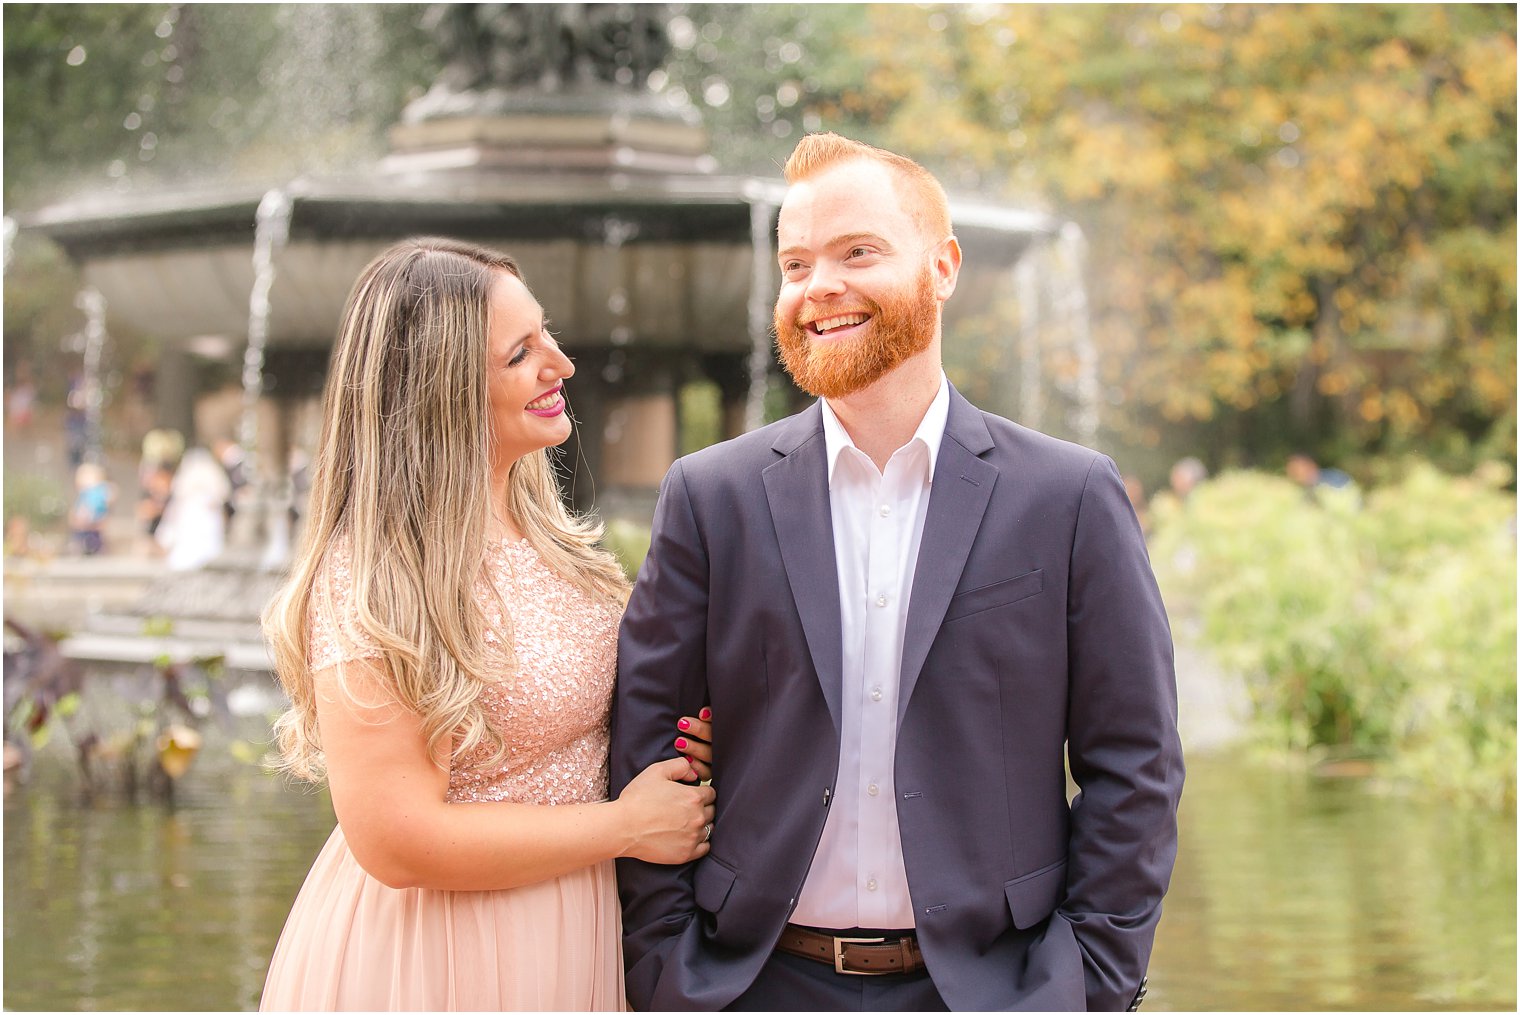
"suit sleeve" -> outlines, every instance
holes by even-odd
[[[1080,790],[1072,805],[1066,894],[1057,912],[1070,922],[1083,953],[1088,1010],[1125,1010],[1144,976],[1177,849],[1176,813],[1183,781],[1182,753],[1176,725],[1177,703],[1171,634],[1136,518],[1114,462],[1100,455],[1089,470],[1078,513],[1072,550],[1068,607],[1069,684],[1068,753],[1071,773]]]
[[[672,756],[677,718],[695,714],[707,701],[706,636],[709,588],[709,564],[689,495],[682,462],[675,462],[662,484],[654,517],[650,548],[625,613],[619,635],[617,691],[615,695],[610,763],[612,792],[616,796],[646,766]],[[670,866],[623,858],[618,861],[619,889],[623,907],[624,945],[628,997],[636,1009],[648,1009],[664,967],[695,914],[691,864]]]

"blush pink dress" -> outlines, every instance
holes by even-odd
[[[492,1010],[585,1011],[625,1009],[620,911],[611,860],[537,884],[506,890],[476,892],[387,888],[356,863],[339,825],[322,850],[301,888],[272,958],[260,1010]],[[488,553],[486,576],[498,589],[511,617],[517,676],[484,692],[490,721],[504,734],[510,752],[504,763],[483,771],[457,760],[449,773],[450,802],[506,801],[547,805],[593,802],[607,799],[609,716],[616,664],[617,604],[593,599],[550,570],[525,540],[496,542]],[[379,654],[342,619],[351,608],[346,554],[335,550],[325,566],[331,592],[312,596],[310,659],[313,669]],[[500,624],[500,606],[484,585],[477,592],[491,630]],[[499,652],[501,643],[488,633],[488,647]]]

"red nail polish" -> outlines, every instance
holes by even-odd
[[[709,720],[711,717],[711,708],[705,707],[699,711],[699,718],[705,721]]]
[[[677,722],[678,729],[685,731],[690,729],[690,724],[688,720],[683,718]]]
[[[675,745],[678,750],[683,751],[687,749],[687,741],[683,738],[676,738]]]

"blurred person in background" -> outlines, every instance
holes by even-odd
[[[70,537],[79,551],[86,556],[98,555],[104,551],[104,529],[114,497],[114,489],[107,480],[105,470],[97,463],[87,462],[78,466],[75,471],[76,492],[69,514]]]
[[[1179,502],[1184,502],[1196,487],[1208,478],[1208,469],[1198,458],[1190,456],[1179,460],[1172,467],[1169,474],[1169,485],[1171,492]]]
[[[198,570],[216,559],[224,550],[227,526],[224,510],[230,487],[225,472],[210,451],[204,448],[192,448],[184,454],[171,482],[168,501],[155,532],[155,539],[165,552],[169,569],[175,571]]]
[[[240,445],[231,439],[223,438],[213,442],[212,449],[216,459],[224,469],[228,482],[228,490],[224,505],[225,522],[230,525],[240,503],[243,489],[248,485],[250,478],[247,474],[244,452]]]
[[[1288,478],[1307,490],[1312,490],[1318,487],[1327,487],[1333,489],[1342,489],[1352,486],[1354,482],[1349,474],[1337,468],[1326,468],[1319,466],[1313,457],[1304,453],[1296,453],[1289,456],[1286,463],[1285,471]]]
[[[1125,473],[1122,478],[1123,483],[1126,494],[1135,513],[1143,533],[1149,533],[1150,527],[1149,516],[1144,484],[1140,477],[1131,473]]]
[[[291,447],[287,462],[291,501],[288,509],[292,538],[298,539],[302,520],[305,514],[311,486],[311,457],[305,449],[298,447]]]
[[[137,515],[151,554],[162,553],[162,547],[155,537],[170,499],[175,472],[184,452],[184,438],[177,430],[157,428],[150,431],[144,436],[138,474],[140,493]]]
[[[15,382],[8,391],[6,402],[7,424],[14,433],[24,435],[29,433],[36,405],[37,391],[30,364],[24,360],[17,364]]]
[[[77,468],[85,459],[89,437],[89,425],[87,411],[87,398],[83,376],[75,372],[70,378],[65,399],[65,438],[70,467]]]

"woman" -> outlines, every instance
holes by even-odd
[[[350,297],[330,370],[306,531],[291,577],[265,618],[278,672],[293,705],[277,724],[278,746],[291,773],[328,783],[339,824],[307,877],[272,959],[261,1005],[264,1009],[605,1010],[624,1007],[614,857],[681,864],[706,854],[713,813],[713,790],[681,782],[707,772],[689,757],[652,765],[615,801],[607,803],[607,743],[616,633],[627,582],[592,525],[566,512],[546,453],[571,433],[562,383],[574,373],[511,258],[447,240],[419,239],[398,244],[367,267]],[[686,716],[681,729],[706,736],[706,725]]]
[[[193,448],[185,453],[173,477],[164,513],[156,529],[155,539],[165,551],[167,568],[172,571],[198,570],[215,560],[222,552],[225,544],[227,521],[223,510],[232,489],[226,473],[211,451],[204,448]]]

